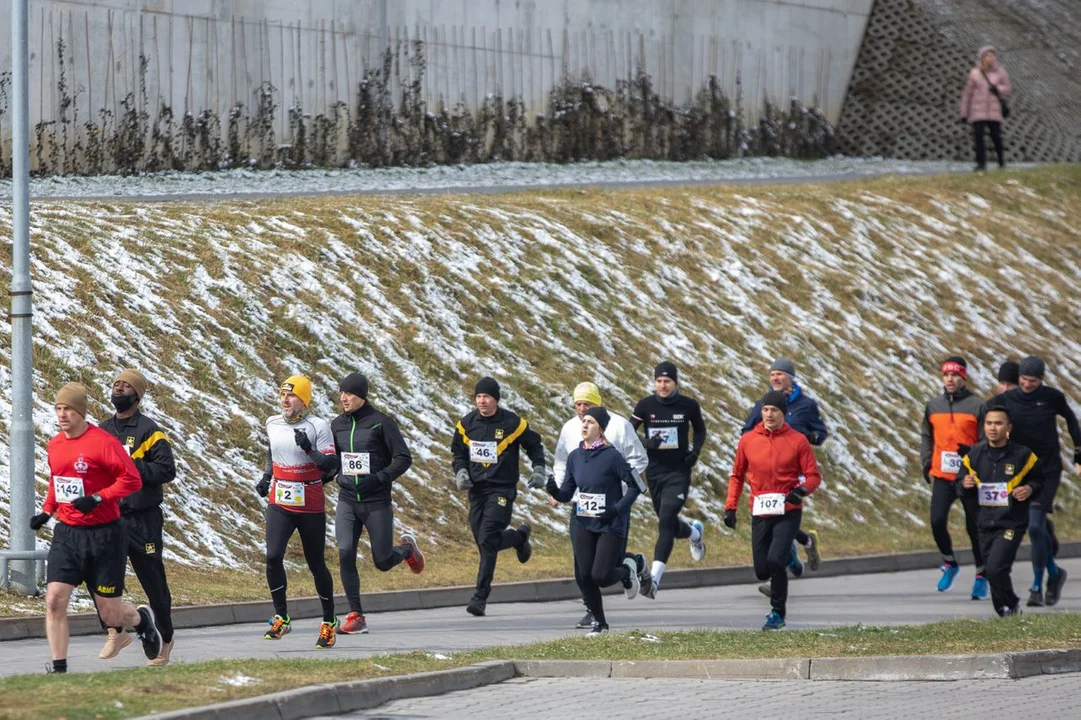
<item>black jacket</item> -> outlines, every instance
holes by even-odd
[[[520,447],[524,448],[533,467],[543,469],[545,465],[544,451],[540,435],[528,427],[528,423],[513,412],[499,408],[491,418],[485,418],[476,409],[463,417],[456,425],[451,443],[452,466],[455,473],[462,469],[468,469],[475,489],[515,487],[519,480]],[[480,454],[482,447],[472,448],[474,442],[485,443],[485,451],[494,444],[494,462],[471,461],[471,453]]]
[[[140,491],[121,499],[120,505],[123,515],[160,506],[163,500],[163,485],[173,481],[176,476],[176,467],[170,443],[158,424],[137,410],[131,418],[121,419],[114,416],[101,423],[100,427],[114,436],[124,445],[141,476],[143,485]]]
[[[649,462],[646,472],[648,478],[651,472],[677,470],[689,472],[692,463],[688,462],[688,454],[700,454],[706,438],[706,429],[698,401],[678,393],[663,399],[654,394],[639,401],[632,414],[631,420],[636,429],[645,425],[645,439],[643,443],[646,448]],[[659,440],[650,440],[659,432],[661,438],[674,427],[677,437],[677,448],[649,447]]]
[[[391,498],[391,484],[408,470],[412,463],[411,453],[395,420],[372,406],[368,401],[361,408],[351,413],[343,413],[331,420],[331,428],[337,453],[342,460],[341,471],[337,478],[340,489],[339,498],[364,502],[389,502]],[[343,453],[367,454],[370,473],[366,476],[345,474],[347,470]]]
[[[632,470],[627,462],[614,446],[607,444],[599,448],[592,449],[579,448],[571,452],[567,461],[567,471],[558,492],[554,495],[555,499],[562,502],[570,501],[576,492],[605,496],[605,507],[616,507],[619,516],[607,524],[599,517],[582,514],[585,510],[580,499],[574,510],[577,514],[577,524],[586,531],[599,534],[612,533],[625,537],[629,531],[630,509],[642,490],[640,476]]]
[[[962,460],[962,467],[955,479],[955,486],[959,492],[971,496],[980,496],[982,486],[993,484],[1004,484],[1007,494],[1019,485],[1029,485],[1034,493],[1024,502],[1016,500],[1011,494],[1007,496],[1008,506],[991,506],[981,504],[978,517],[978,528],[986,530],[1023,530],[1028,528],[1030,503],[1038,499],[1042,486],[1042,477],[1037,456],[1025,446],[1009,440],[1003,448],[993,448],[984,440],[972,447]],[[975,475],[979,481],[977,487],[968,490],[963,487],[962,481],[969,474]]]
[[[1010,440],[1029,448],[1039,457],[1044,479],[1057,481],[1062,472],[1061,449],[1056,416],[1061,416],[1066,420],[1067,429],[1073,443],[1074,461],[1081,462],[1081,426],[1062,392],[1057,389],[1042,385],[1031,393],[1026,393],[1018,387],[997,396],[987,405],[1004,404],[1008,409],[1012,425]]]

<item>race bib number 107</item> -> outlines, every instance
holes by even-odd
[[[760,517],[779,516],[784,514],[785,510],[785,493],[766,493],[754,497],[752,511],[752,515]]]

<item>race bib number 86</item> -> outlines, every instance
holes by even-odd
[[[360,475],[366,475],[370,474],[370,453],[364,453],[346,452],[342,454],[342,474],[355,476]]]

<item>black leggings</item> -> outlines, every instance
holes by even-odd
[[[312,574],[323,611],[323,621],[332,622],[335,618],[332,576],[326,565],[324,554],[326,526],[325,512],[311,513],[288,512],[275,505],[268,505],[266,515],[266,566],[267,578],[276,614],[288,619],[286,596],[287,580],[284,564],[284,558],[287,545],[294,531],[299,531],[306,562]]]
[[[651,481],[647,473],[647,479],[653,505],[658,518],[658,535],[653,560],[667,563],[672,551],[675,539],[688,539],[692,533],[690,525],[680,519],[679,515],[685,504],[690,484],[690,472],[670,472],[666,475],[662,475],[655,481]]]
[[[800,525],[802,510],[791,510],[779,517],[752,517],[752,550],[754,570],[758,580],[771,580],[771,608],[782,617],[786,617],[786,607],[789,581],[787,571],[787,566],[791,558],[791,546]]]
[[[979,535],[981,546],[986,562],[984,574],[989,585],[994,609],[1000,612],[1018,607],[1019,599],[1014,590],[1011,578],[1011,569],[1026,530],[980,530]]]
[[[586,604],[596,621],[602,625],[607,624],[600,589],[618,582],[622,583],[630,580],[630,570],[623,564],[626,539],[615,533],[595,533],[578,526],[574,538],[576,576],[580,578],[580,584]]]
[[[408,557],[411,551],[408,546],[393,546],[393,509],[389,502],[367,503],[357,503],[340,494],[335,516],[335,533],[339,556],[339,568],[344,591],[347,597],[351,611],[363,614],[360,595],[360,578],[357,566],[358,543],[363,531],[367,527],[373,562],[377,569],[383,572],[389,571]]]
[[[577,515],[577,504],[572,502],[569,524],[569,532],[572,548],[572,553],[576,553],[576,536],[578,528]],[[577,562],[574,562],[574,578],[588,611],[590,608],[585,596],[585,589],[582,582],[582,577]],[[627,552],[627,548],[628,536],[623,536],[623,559],[629,558],[636,559],[634,554]]]
[[[952,541],[948,529],[949,512],[953,503],[957,498],[955,483],[933,476],[932,495],[930,509],[930,523],[934,539],[947,564],[957,564],[953,551]],[[965,514],[966,529],[972,547],[977,574],[982,574],[984,563],[983,554],[981,550],[977,525],[979,510],[978,497],[974,494],[965,494],[960,498]]]
[[[992,142],[1000,168],[1005,166],[1003,141],[1001,130],[1002,123],[995,121],[979,121],[972,123],[974,136],[976,160],[978,168],[986,168],[987,157],[985,141],[985,130],[990,132]]]

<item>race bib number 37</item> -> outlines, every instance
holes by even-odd
[[[342,474],[355,476],[360,475],[366,475],[370,474],[370,453],[364,453],[346,452],[342,454]]]
[[[53,484],[55,499],[58,503],[70,503],[76,499],[84,495],[84,488],[83,479],[78,477],[73,477],[53,476]]]
[[[305,488],[303,483],[299,482],[288,482],[279,480],[275,482],[275,504],[282,506],[301,507],[305,506]]]
[[[494,464],[497,459],[497,443],[493,441],[483,442],[473,441],[470,445],[470,458],[471,462],[487,464]]]
[[[1009,496],[1006,483],[982,483],[979,487],[979,503],[982,506],[997,507],[1007,507],[1009,504]]]
[[[752,511],[752,515],[760,517],[779,516],[784,514],[785,510],[785,493],[766,493],[754,497]]]
[[[579,492],[577,504],[577,515],[584,517],[599,517],[604,513],[606,506],[606,495],[602,493],[583,493]]]
[[[678,429],[674,427],[666,428],[654,428],[650,427],[648,432],[650,438],[658,438],[660,441],[659,449],[678,449]]]

